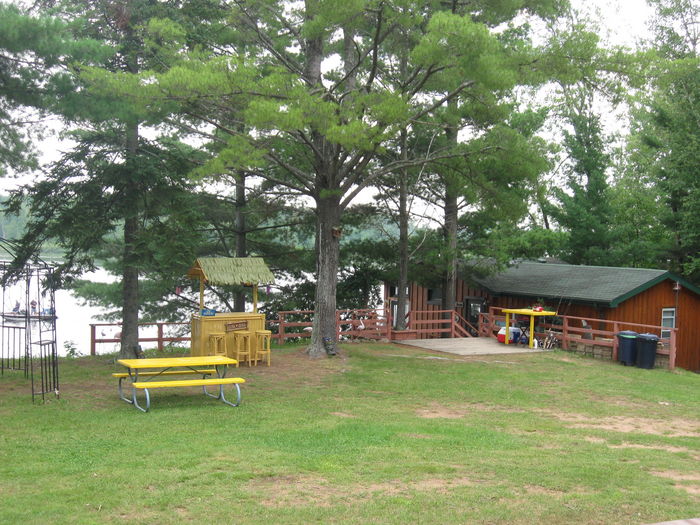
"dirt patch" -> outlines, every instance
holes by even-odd
[[[589,436],[585,436],[584,440],[590,443],[597,444],[606,444],[607,446],[607,442],[605,439]]]
[[[358,416],[342,412],[331,412],[330,415],[331,415],[343,418],[357,418]]]
[[[328,507],[332,496],[328,488],[328,482],[324,478],[311,476],[290,476],[273,476],[255,479],[250,481],[246,484],[245,489],[252,497],[261,494],[266,496],[259,501],[262,505],[268,507],[297,506],[305,506]]]
[[[524,489],[527,494],[534,495],[560,496],[566,493],[564,490],[553,489],[537,485],[525,485]]]
[[[654,450],[658,450],[673,453],[687,453],[691,452],[690,449],[683,447],[660,445],[649,445],[630,443],[625,442],[620,444],[610,444],[606,439],[590,436],[588,436],[583,439],[589,443],[598,444],[605,444],[608,448],[615,449],[631,449]]]
[[[408,433],[410,434],[400,434],[401,437],[405,437],[415,439],[432,439],[435,437],[430,435],[413,433]]]
[[[676,484],[675,483],[674,488],[685,491],[692,495],[700,496],[700,486],[693,486]]]
[[[260,503],[270,507],[295,506],[304,506],[309,505],[327,507],[331,505],[334,500],[340,497],[337,487],[330,491],[328,481],[322,477],[304,476],[277,476],[251,480],[245,487],[245,491],[252,495],[263,493],[267,496]],[[370,495],[379,495],[394,496],[408,494],[415,492],[433,492],[446,493],[456,488],[476,485],[484,481],[463,477],[458,477],[453,479],[433,478],[409,482],[402,480],[394,480],[386,482],[366,485],[357,484],[341,487],[342,498],[355,498]]]
[[[346,372],[349,368],[347,355],[342,352],[332,358],[310,359],[303,347],[293,352],[277,352],[273,350],[271,366],[255,366],[250,368],[242,366],[237,369],[243,374],[241,370],[245,370],[246,383],[254,383],[256,378],[275,378],[275,380],[296,385],[313,386],[322,386],[324,379],[330,375]]]
[[[550,411],[544,411],[550,415],[569,424],[567,425],[572,428],[586,428],[626,433],[636,433],[674,437],[700,437],[700,424],[696,421],[692,421],[676,418],[672,418],[661,420],[636,417],[616,416],[594,419],[588,416],[573,414],[563,414]]]
[[[653,407],[657,406],[655,403],[643,402],[639,400],[634,400],[626,397],[618,396],[604,396],[593,393],[587,393],[586,398],[592,402],[599,403],[609,406],[614,406],[623,408],[638,409],[642,407]]]
[[[465,417],[469,411],[464,409],[456,409],[444,406],[434,403],[429,407],[416,410],[416,414],[421,418],[434,419],[442,418],[445,419],[459,419]]]
[[[689,473],[674,471],[651,471],[650,473],[655,476],[664,478],[669,479],[675,481],[700,481],[700,473]]]
[[[520,413],[526,412],[526,410],[500,406],[500,405],[484,403],[474,403],[458,406],[448,407],[437,403],[433,403],[427,407],[416,410],[416,414],[420,417],[430,419],[444,418],[447,419],[457,419],[465,417],[473,412],[495,412]]]

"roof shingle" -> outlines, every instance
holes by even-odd
[[[520,295],[546,298],[571,299],[585,302],[602,303],[615,306],[632,294],[640,292],[666,278],[676,279],[667,270],[557,264],[528,262],[521,262],[497,274],[476,279],[477,282],[495,294],[504,295]]]

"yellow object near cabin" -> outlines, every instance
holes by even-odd
[[[505,339],[505,344],[509,344],[510,332],[510,315],[522,315],[530,317],[529,334],[529,348],[533,348],[534,334],[534,321],[535,317],[556,316],[558,312],[542,310],[540,311],[529,309],[530,308],[510,309],[505,308],[501,311],[506,314],[505,326],[506,330]]]

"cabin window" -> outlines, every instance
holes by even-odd
[[[389,288],[389,297],[398,297],[399,293],[398,286],[394,285],[390,285]],[[409,288],[407,285],[406,290],[406,296],[408,297],[409,292]]]
[[[676,328],[676,308],[663,308],[662,311],[661,326],[668,328]],[[661,329],[661,338],[669,338],[671,334],[671,330]]]
[[[442,288],[429,288],[427,294],[427,300],[428,304],[442,304]]]

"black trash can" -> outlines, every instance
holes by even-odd
[[[653,334],[637,334],[637,353],[636,366],[640,368],[649,369],[653,369],[655,365],[655,361],[657,346],[659,339],[659,337]]]
[[[631,331],[620,331],[617,335],[619,341],[618,354],[618,360],[626,366],[632,366],[635,364],[637,357],[637,332]]]

